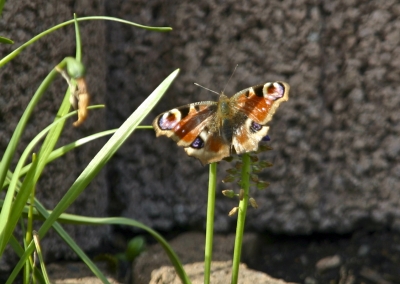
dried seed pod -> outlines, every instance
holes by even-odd
[[[233,175],[229,175],[225,177],[222,181],[224,183],[233,182],[235,180],[235,176]]]
[[[249,202],[252,207],[256,209],[258,208],[258,204],[256,203],[255,199],[251,197],[250,199],[249,197]]]
[[[256,186],[259,190],[263,190],[267,188],[270,184],[269,182],[263,181],[258,181],[256,185]]]
[[[239,208],[240,207],[235,207],[228,213],[228,217],[229,215],[230,217],[234,215],[238,212]]]
[[[242,201],[244,197],[244,192],[245,194],[244,189],[240,189],[239,194],[238,196],[240,201]]]
[[[254,174],[251,174],[250,178],[252,181],[257,183],[259,180],[259,179],[258,175]]]

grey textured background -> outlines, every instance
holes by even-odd
[[[169,73],[178,68],[182,68],[179,76],[160,103],[146,120],[147,125],[159,113],[174,107],[202,100],[216,100],[217,96],[193,85],[194,81],[220,92],[224,88],[235,66],[239,66],[226,88],[228,96],[252,85],[283,79],[291,85],[290,101],[281,106],[271,123],[272,150],[264,158],[275,164],[261,176],[272,184],[265,192],[252,192],[260,207],[249,211],[248,230],[288,233],[335,232],[350,232],[360,227],[400,229],[399,192],[400,113],[399,78],[400,4],[396,1],[298,1],[203,1],[193,2],[149,0],[144,1],[38,1],[7,2],[0,24],[2,34],[15,40],[17,46],[50,26],[71,18],[74,11],[80,16],[105,14],[152,26],[171,26],[174,30],[169,33],[154,33],[111,22],[82,23],[85,62],[88,67],[88,80],[94,103],[106,102],[107,110],[92,112],[88,122],[78,130],[67,124],[62,144],[102,129],[119,126]],[[153,131],[141,130],[135,132],[102,173],[69,212],[95,216],[128,216],[160,230],[181,228],[198,229],[204,227],[206,210],[208,170],[165,137],[156,139]],[[0,150],[5,148],[12,130],[33,92],[50,69],[65,56],[74,54],[73,26],[69,26],[42,40],[26,50],[11,64],[0,70],[1,81]],[[103,143],[97,143],[69,154],[63,160],[51,165],[37,192],[46,205],[51,209]],[[27,130],[26,143],[40,129],[51,121],[66,85],[60,78],[48,93]],[[102,238],[108,238],[108,229],[103,227],[67,227],[85,249],[96,247]],[[220,232],[232,231],[237,220],[226,215],[237,203],[217,193],[216,230]],[[2,57],[14,48],[1,45],[0,50]],[[220,180],[227,165],[223,162],[220,167]],[[57,247],[59,255],[67,253],[67,248]],[[47,238],[52,245],[58,238]],[[220,190],[231,186],[219,185]]]
[[[266,158],[275,164],[261,176],[272,183],[266,191],[253,193],[260,206],[258,210],[249,210],[248,230],[268,230],[285,233],[348,232],[361,227],[375,228],[380,227],[400,228],[399,193],[400,112],[399,79],[399,22],[400,4],[396,1],[208,1],[154,1],[108,2],[106,11],[112,15],[143,23],[172,26],[174,31],[167,34],[150,33],[122,26],[108,25],[109,94],[118,95],[118,100],[109,101],[109,125],[116,125],[144,99],[166,75],[176,68],[182,68],[179,77],[148,119],[148,124],[158,113],[180,105],[203,100],[217,100],[216,96],[193,85],[196,82],[218,91],[223,89],[236,64],[240,65],[226,89],[226,93],[231,95],[244,88],[267,81],[284,80],[291,85],[290,101],[282,105],[271,123],[272,150]],[[171,141],[165,138],[154,139],[154,134],[149,131],[136,132],[110,166],[109,179],[114,198],[113,212],[138,219],[158,229],[168,230],[177,227],[202,228],[205,221],[208,168],[188,156]],[[216,231],[225,232],[234,228],[236,218],[228,218],[227,213],[236,203],[217,194]]]

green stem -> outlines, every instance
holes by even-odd
[[[207,215],[206,232],[205,255],[204,278],[204,283],[206,284],[210,283],[211,267],[213,241],[214,219],[215,203],[217,172],[217,163],[211,163],[209,169],[209,181],[208,194]]]
[[[249,191],[251,168],[251,162],[250,158],[248,154],[243,154],[242,161],[243,163],[241,177],[241,186],[244,191],[244,195],[243,200],[240,201],[239,205],[237,225],[233,259],[231,283],[234,284],[238,283],[239,266],[241,257],[241,253],[243,238],[245,224],[245,220],[248,203],[249,197]]]

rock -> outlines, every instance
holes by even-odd
[[[58,284],[99,284],[103,283],[100,279],[95,276],[92,271],[88,268],[86,264],[82,262],[59,262],[57,263],[52,263],[46,266],[46,269],[48,273],[51,283]],[[99,268],[105,275],[111,284],[119,284],[120,282],[115,279],[115,277],[111,276],[107,271],[107,264],[103,262],[95,263]]]
[[[327,257],[321,259],[316,263],[316,267],[317,271],[321,273],[327,270],[334,268],[339,267],[341,263],[341,259],[339,255],[336,255]]]
[[[238,283],[243,284],[253,284],[257,283],[268,284],[291,284],[282,280],[273,278],[264,273],[250,269],[244,264],[240,264],[239,269],[239,274]],[[231,261],[220,262],[212,262],[210,283],[217,284],[223,284],[230,283],[231,279],[232,263]],[[149,284],[181,284],[182,282],[176,274],[174,268],[170,266],[164,266],[153,271],[151,277]],[[183,266],[188,276],[192,282],[192,284],[199,284],[204,283],[204,263],[202,262],[188,264]]]

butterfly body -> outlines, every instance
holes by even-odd
[[[275,82],[251,87],[241,91],[229,98],[225,94],[221,94],[218,102],[208,101],[199,102],[172,109],[157,116],[153,122],[153,126],[157,136],[164,135],[173,139],[179,146],[184,147],[187,154],[200,160],[203,165],[218,161],[235,153],[240,154],[258,150],[258,144],[267,134],[269,127],[265,125],[270,120],[281,102],[288,100],[289,85],[283,82]]]

